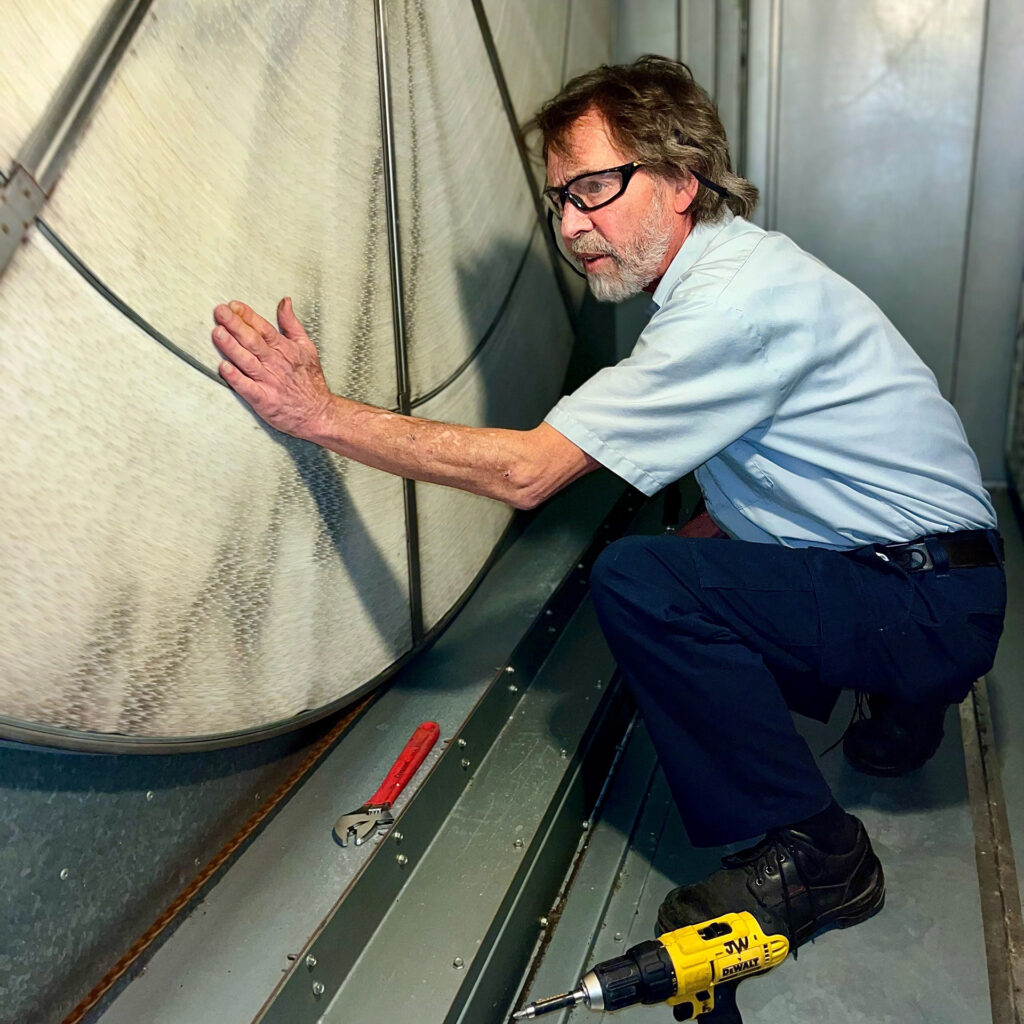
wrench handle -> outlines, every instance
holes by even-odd
[[[394,763],[380,787],[367,803],[371,805],[392,804],[416,772],[440,736],[439,723],[428,721],[420,724]]]

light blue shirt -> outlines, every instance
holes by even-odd
[[[812,545],[844,549],[866,544],[905,541],[930,533],[995,527],[995,513],[957,413],[941,395],[934,376],[872,300],[780,233],[767,233],[746,220],[728,215],[722,222],[694,227],[653,294],[656,310],[628,359],[603,369],[551,410],[545,421],[607,467],[649,496],[693,469],[715,522],[734,538],[797,547]]]

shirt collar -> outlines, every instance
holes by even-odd
[[[733,212],[727,210],[721,219],[713,223],[701,223],[694,226],[673,259],[654,292],[652,298],[653,303],[660,308],[667,300],[672,290],[683,275],[694,266],[705,253],[713,240],[734,218]]]

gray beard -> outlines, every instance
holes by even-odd
[[[594,232],[575,240],[573,247],[574,252],[606,253],[614,258],[615,266],[610,270],[586,274],[588,285],[597,300],[605,302],[620,302],[639,293],[654,280],[667,253],[671,240],[672,224],[662,222],[660,203],[652,202],[639,225],[635,238],[617,250]]]

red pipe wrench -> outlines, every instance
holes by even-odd
[[[438,723],[429,721],[420,724],[391,768],[381,785],[368,802],[356,810],[340,817],[333,827],[334,836],[342,846],[346,846],[348,838],[352,837],[357,846],[379,831],[386,832],[395,821],[390,809],[395,800],[414,775],[439,737],[440,731]]]

